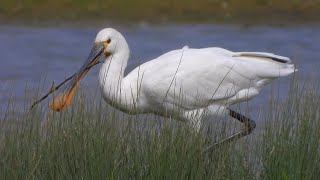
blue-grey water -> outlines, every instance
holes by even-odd
[[[124,35],[127,40],[131,50],[131,57],[128,66],[129,70],[170,50],[181,48],[185,45],[193,48],[212,47],[222,47],[234,51],[266,51],[281,55],[290,57],[299,69],[299,73],[306,78],[320,79],[320,26],[299,26],[279,27],[257,26],[247,27],[236,25],[149,25],[144,24],[133,26],[115,26]],[[49,88],[52,81],[59,82],[79,69],[89,52],[96,34],[102,27],[79,26],[39,27],[34,27],[7,25],[0,25],[0,112],[5,111],[8,100],[13,97],[18,107],[24,104],[26,86],[31,89],[39,87],[39,82],[44,82],[44,89]],[[262,107],[268,100],[270,93],[271,86],[268,86],[261,94],[249,103],[253,110],[257,110]],[[95,67],[82,82],[87,87],[92,87],[97,88],[98,67]],[[282,78],[273,84],[282,97],[287,95],[290,78]]]

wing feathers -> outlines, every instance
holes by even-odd
[[[273,60],[280,63],[289,63],[292,61],[289,58],[277,55],[270,53],[254,52],[238,52],[234,54],[233,57],[244,57],[261,58],[265,58]]]

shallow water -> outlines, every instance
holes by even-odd
[[[194,48],[208,47],[211,46],[222,47],[234,51],[266,51],[281,55],[290,57],[297,66],[302,77],[308,78],[319,79],[320,75],[319,45],[320,39],[320,26],[276,27],[259,26],[255,27],[246,27],[235,25],[171,25],[151,26],[143,24],[135,26],[118,26],[117,28],[126,38],[131,49],[131,58],[129,62],[127,72],[143,62],[150,60],[170,50],[181,48],[185,45]],[[48,89],[52,81],[59,82],[79,69],[89,52],[96,34],[102,28],[94,27],[44,27],[33,27],[6,25],[0,25],[0,59],[1,63],[0,70],[0,112],[5,110],[9,97],[13,96],[18,106],[24,104],[25,90],[27,86],[34,90],[39,86],[39,82],[44,82],[44,90]],[[249,102],[250,110],[256,112],[264,106],[268,100],[270,93],[271,86],[269,85],[258,97]],[[288,86],[291,78],[282,78],[273,84],[280,96],[283,97],[287,96]],[[87,76],[82,82],[87,87],[97,87],[98,68],[96,66]]]

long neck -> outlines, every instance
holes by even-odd
[[[99,84],[104,98],[109,104],[122,110],[123,111],[129,111],[134,105],[134,101],[131,95],[130,88],[123,80],[124,76],[124,71],[127,65],[127,60],[128,62],[130,52],[127,44],[125,40],[118,45],[118,50],[112,55],[105,60],[100,70],[99,77]]]

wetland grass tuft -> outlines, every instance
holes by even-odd
[[[203,149],[214,142],[219,134],[211,133],[196,133],[183,123],[167,119],[159,119],[156,115],[130,116],[116,111],[97,98],[83,98],[90,96],[88,92],[85,96],[80,95],[69,109],[60,113],[54,113],[40,106],[35,107],[32,111],[27,110],[19,114],[12,108],[1,114],[0,129],[0,179],[281,179],[314,179],[320,176],[320,96],[317,82],[307,83],[302,87],[296,83],[291,86],[289,95],[283,103],[276,98],[271,100],[264,116],[265,125],[259,133],[213,150],[207,153],[202,153]],[[220,130],[211,127],[215,132]],[[260,122],[259,126],[264,126]]]

